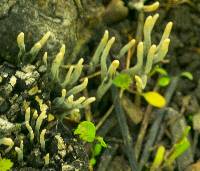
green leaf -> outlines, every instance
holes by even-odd
[[[96,163],[96,159],[95,158],[91,158],[89,162],[91,166],[94,166]]]
[[[166,76],[162,76],[164,77],[160,77],[158,80],[158,85],[162,87],[167,87],[165,86],[169,85],[170,81],[170,77]]]
[[[122,73],[118,74],[113,80],[113,84],[117,87],[124,89],[128,89],[131,83],[132,83],[132,79],[131,78],[128,74]]]
[[[95,145],[93,151],[93,155],[96,156],[100,155],[100,154],[102,150],[102,145],[98,143],[96,144]]]
[[[190,143],[187,137],[191,128],[188,126],[187,126],[182,134],[181,138],[180,139],[177,143],[173,145],[171,153],[169,154],[166,160],[166,164],[169,165],[170,165],[180,156],[190,147]]]
[[[171,165],[176,159],[177,158],[183,154],[190,146],[190,143],[187,137],[184,137],[179,143],[175,144],[174,149],[170,155],[167,159],[166,161],[167,165]]]
[[[160,67],[159,67],[155,69],[156,72],[162,75],[168,75],[167,71],[164,69]]]
[[[151,170],[157,170],[160,166],[162,163],[164,159],[165,151],[165,147],[161,145],[160,147],[159,145],[158,151],[157,149],[156,155],[154,159],[153,163],[151,167]]]
[[[166,105],[166,101],[164,97],[157,92],[149,91],[151,92],[147,92],[142,94],[146,101],[150,104],[155,107],[161,108],[165,106]]]
[[[150,76],[152,76],[156,73],[160,73],[158,74],[166,76],[168,75],[167,71],[163,68],[162,68],[157,65],[157,67],[156,65],[150,74]]]
[[[95,126],[92,122],[88,121],[84,121],[80,123],[74,132],[75,135],[79,135],[80,138],[84,141],[89,142],[93,142],[95,140],[96,130]]]
[[[186,78],[190,80],[193,80],[193,76],[192,73],[188,72],[183,72],[182,71],[181,76]]]
[[[100,143],[102,147],[106,148],[107,146],[107,145],[103,139],[103,138],[99,136],[95,138],[97,139],[96,140]]]
[[[11,169],[13,165],[13,162],[9,159],[0,159],[0,171],[7,171]]]

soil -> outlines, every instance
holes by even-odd
[[[200,0],[191,0],[191,3],[169,4],[169,2],[176,2],[168,0],[160,1],[160,9],[157,11],[160,15],[152,34],[153,40],[156,44],[159,41],[167,22],[173,21],[173,29],[169,39],[171,39],[170,48],[166,59],[161,66],[168,71],[170,78],[179,77],[178,84],[165,110],[159,110],[149,107],[146,108],[147,104],[145,102],[143,109],[135,109],[136,113],[150,113],[149,122],[145,136],[141,146],[141,153],[136,157],[139,163],[138,165],[143,164],[142,170],[146,170],[151,164],[154,158],[157,147],[163,143],[168,150],[180,139],[186,127],[190,125],[191,129],[189,136],[191,143],[190,148],[186,151],[182,157],[178,158],[172,170],[185,171],[192,171],[199,168],[200,148],[199,127],[194,127],[194,120],[190,119],[198,115],[200,111],[200,30]],[[97,131],[97,135],[103,136],[109,147],[104,149],[101,155],[96,158],[97,162],[93,169],[99,171],[125,171],[133,169],[133,163],[130,162],[130,158],[139,134],[142,123],[144,118],[130,118],[127,114],[125,120],[127,123],[123,128],[116,113],[120,108],[113,111],[103,124]],[[116,37],[116,41],[110,53],[111,59],[113,59],[119,50],[130,38],[134,38],[136,34],[139,12],[134,9],[128,9],[128,0],[124,0],[125,7],[114,11],[109,4],[109,0],[97,1],[97,16],[88,19],[94,22],[87,33],[84,29],[83,35],[78,38],[82,39],[86,34],[89,40],[81,42],[81,46],[83,50],[77,53],[85,56],[85,62],[89,61],[90,57],[102,36],[105,29],[109,31],[110,35]],[[56,123],[52,126],[47,123],[42,127],[51,126],[51,132],[48,136],[50,140],[58,132],[64,137],[64,141],[70,149],[67,157],[64,158],[65,162],[70,164],[68,169],[84,171],[89,170],[88,165],[91,154],[91,146],[81,142],[78,138],[73,136],[74,125],[68,130],[63,127],[63,123]],[[54,169],[60,170],[64,160],[55,155],[53,159],[55,165],[46,168],[41,166],[40,158],[35,158],[35,150],[39,147],[35,146],[32,150],[28,149],[31,155],[26,160],[25,167],[19,166],[15,166],[15,170],[31,171],[39,169],[48,170]],[[111,92],[106,94],[101,102],[92,106],[92,111],[95,111],[93,119],[96,125],[101,121],[103,115],[114,102],[111,98]],[[19,119],[14,116],[16,111],[12,111],[10,105],[3,101],[0,105],[1,113],[5,113],[10,122],[23,121],[22,116]],[[95,94],[95,89],[98,84],[99,79],[95,79],[88,87],[90,94]],[[50,154],[53,154],[57,152],[56,144],[53,140],[48,142]],[[193,76],[193,81],[180,76],[183,71],[191,72]],[[153,77],[149,82],[147,90],[153,90],[157,77]],[[152,138],[155,132],[155,139],[149,148],[148,143]],[[15,138],[15,133],[11,133],[12,138],[19,144],[19,139]],[[166,88],[162,88],[158,91],[163,94],[167,92]],[[98,11],[102,8],[105,9],[103,17]],[[126,65],[123,61],[120,67],[122,68]],[[22,129],[23,136],[28,134]],[[131,100],[133,99],[131,95],[126,96]],[[144,19],[150,14],[145,13]],[[19,96],[24,97],[23,91]],[[12,69],[6,72],[12,73]],[[0,132],[3,136],[3,132],[0,128]],[[150,0],[147,4],[154,2]],[[125,130],[123,135],[121,130]],[[128,130],[132,138],[129,137]],[[57,168],[55,163],[59,163]],[[144,150],[148,153],[143,154]],[[10,97],[14,98],[12,93]],[[29,166],[33,164],[36,167]],[[16,102],[17,106],[20,103]],[[124,110],[127,113],[130,111]],[[0,87],[3,91],[4,88]],[[73,42],[77,39],[76,37]]]
[[[200,29],[200,1],[196,0],[191,0],[192,4],[184,3],[177,5],[169,5],[167,1],[160,1],[162,7],[158,10],[159,16],[160,14],[158,21],[152,34],[154,42],[157,42],[161,36],[165,26],[168,21],[172,21],[174,23],[172,32],[170,36],[171,41],[170,48],[167,58],[170,62],[162,65],[168,71],[170,76],[176,76],[180,75],[182,71],[187,71],[191,72],[194,78],[192,81],[185,78],[180,79],[172,100],[170,102],[169,107],[174,107],[172,108],[180,112],[183,107],[184,100],[189,96],[190,100],[186,104],[184,112],[184,117],[187,118],[187,122],[192,128],[192,123],[188,119],[191,115],[193,116],[199,112],[200,96]],[[118,47],[125,38],[126,41],[128,35],[132,35],[132,37],[135,37],[137,25],[137,16],[135,11],[129,11],[129,15],[123,20],[119,22],[108,25],[107,26],[115,36],[119,34],[124,36],[120,37],[121,42],[118,42]],[[122,168],[120,164],[125,162],[121,155],[124,154],[124,150],[123,146],[116,151],[116,154],[113,160],[107,168],[102,170],[109,170],[114,168],[114,170],[119,171],[131,170],[129,166],[128,170],[124,163],[123,166]],[[111,131],[107,135],[104,128],[98,132],[105,136],[105,134],[109,137],[116,137],[120,138],[117,126],[111,126]],[[194,162],[199,160],[200,156],[199,142],[197,137],[198,144],[196,145],[195,152],[193,155]],[[129,121],[131,133],[136,140],[138,134],[135,130],[139,128],[137,126],[131,129],[133,122]],[[169,142],[163,139],[164,137],[160,141],[156,141],[153,148],[165,141],[170,146]],[[103,160],[105,156],[102,156],[99,160],[101,168],[103,162],[100,160]],[[193,141],[195,139],[194,137],[195,131],[191,133]],[[188,168],[188,170],[192,171],[196,166]],[[151,128],[150,124],[147,131],[147,138],[149,133],[149,129]],[[154,1],[148,1],[149,5]],[[109,122],[113,122],[113,118],[108,121]],[[98,171],[101,170],[97,165]],[[180,169],[179,166],[179,170],[184,170],[185,168]],[[152,118],[151,123],[155,119]],[[196,164],[197,169],[199,164]],[[127,159],[125,156],[125,154],[123,158]],[[150,14],[146,14],[147,17]],[[176,132],[179,134],[181,132]]]

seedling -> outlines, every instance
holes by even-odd
[[[187,137],[190,130],[190,129],[189,125],[185,130],[182,136],[178,142],[174,144],[172,148],[167,153],[165,147],[161,145],[162,146],[159,146],[152,164],[150,168],[150,171],[162,170],[160,169],[164,167],[170,168],[177,158],[181,156],[190,146],[190,143]]]
[[[157,82],[158,86],[163,87],[165,87],[169,85],[170,81],[170,77],[168,76],[163,76],[159,78]]]
[[[114,77],[113,84],[117,87],[118,87],[122,89],[128,89],[132,82],[132,81],[131,77],[127,74],[123,73],[118,74],[115,78]]]
[[[93,142],[95,139],[96,133],[96,129],[93,123],[88,121],[84,121],[82,122],[81,122],[75,130],[74,133],[75,135],[79,135],[80,139],[81,139],[86,142]]]
[[[90,160],[90,165],[93,167],[96,163],[96,158],[101,154],[102,150],[102,145],[100,143],[96,143],[92,148],[92,154]]]
[[[9,159],[2,158],[4,159],[0,159],[0,171],[7,171],[11,169],[13,165],[13,162]]]
[[[164,76],[168,75],[168,72],[163,68],[157,65],[152,69],[152,70],[149,75],[152,76],[156,73],[161,74],[159,75],[164,75]]]
[[[165,162],[165,165],[169,166],[172,165],[173,162],[180,156],[190,147],[190,143],[187,137],[190,130],[190,129],[189,125],[185,130],[185,131],[182,136],[180,140],[176,143],[173,145],[171,153],[167,156],[167,158]]]
[[[75,135],[79,135],[80,139],[81,139],[86,142],[93,143],[96,139],[96,141],[92,148],[92,154],[90,160],[90,166],[93,167],[96,163],[96,157],[99,156],[102,150],[102,147],[106,148],[107,146],[107,145],[101,136],[96,136],[96,128],[94,124],[92,122],[88,121],[84,121],[80,123],[74,132]]]
[[[159,146],[155,156],[154,160],[150,169],[150,171],[156,171],[161,165],[164,159],[165,151],[165,147],[161,145],[162,146]]]
[[[90,142],[90,143],[95,141],[96,139],[99,142],[102,147],[107,147],[107,146],[102,137],[98,136],[96,136],[96,128],[94,124],[92,122],[88,121],[84,121],[80,123],[79,123],[78,127],[75,129],[74,133],[75,135],[79,135],[79,138],[86,142]]]
[[[145,87],[143,79],[145,79],[144,77],[142,80],[142,78],[136,75],[135,77],[136,83],[136,88],[137,92],[135,92],[136,94],[136,98],[137,100],[137,96],[143,96],[146,101],[150,104],[155,107],[161,108],[165,106],[166,102],[165,98],[157,92],[149,91],[144,93],[142,92]],[[122,74],[118,74],[113,81],[113,84],[117,87],[122,88],[124,90],[128,90],[130,85],[131,85],[132,81],[130,76],[126,74],[120,73]],[[163,86],[165,85],[165,86],[169,84],[170,80],[167,76],[166,79],[167,80],[162,80],[160,81]]]
[[[193,80],[193,76],[192,73],[185,71],[186,72],[182,72],[181,75],[181,76],[186,78],[192,81]]]

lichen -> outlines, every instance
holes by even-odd
[[[72,155],[70,160],[67,156],[73,153],[68,149],[67,140],[72,140],[73,136],[62,132],[67,130],[63,122],[68,116],[72,115],[80,118],[83,109],[85,109],[94,102],[97,97],[97,102],[101,101],[112,85],[114,77],[119,73],[125,73],[136,79],[136,84],[138,91],[142,91],[145,87],[147,83],[148,75],[152,69],[153,65],[163,60],[167,53],[170,41],[169,36],[172,26],[171,21],[167,24],[160,42],[157,46],[151,43],[151,32],[158,17],[158,14],[147,18],[144,25],[144,41],[138,42],[133,39],[123,46],[116,57],[112,61],[108,58],[110,50],[115,41],[114,37],[109,38],[109,34],[106,30],[104,35],[89,63],[89,65],[85,64],[84,59],[80,58],[75,64],[71,64],[65,63],[65,53],[67,50],[64,44],[61,47],[54,59],[49,58],[46,51],[43,55],[41,50],[52,34],[48,31],[39,41],[35,43],[31,49],[27,51],[24,38],[24,33],[20,33],[17,38],[17,43],[19,48],[19,52],[16,58],[16,66],[6,63],[0,66],[1,83],[0,88],[3,92],[0,92],[0,109],[5,118],[0,118],[0,125],[5,125],[6,122],[10,123],[5,127],[10,132],[0,137],[0,144],[6,145],[7,148],[1,146],[0,151],[2,156],[10,159],[16,161],[15,167],[26,167],[33,166],[39,169],[53,168],[58,170],[74,167],[73,162],[79,158]],[[95,97],[89,97],[83,94],[87,87],[90,75],[94,73],[100,65],[100,81],[98,84]],[[121,61],[129,50],[137,45],[137,61],[135,65],[125,69],[118,69]],[[83,170],[81,161],[78,169]],[[20,129],[14,129],[16,125],[20,125]],[[25,156],[24,153],[30,153],[30,156]],[[79,82],[83,75],[83,80],[80,84]],[[49,119],[49,116],[53,116],[53,119]],[[62,125],[62,129],[57,128]],[[85,76],[86,72],[89,76]]]
[[[31,166],[39,169],[53,168],[59,171],[66,161],[72,168],[76,168],[81,170],[87,167],[87,163],[74,166],[73,161],[79,158],[78,154],[69,158],[65,157],[73,152],[67,151],[67,145],[71,140],[73,137],[69,134],[67,135],[62,133],[62,129],[57,129],[65,116],[78,110],[88,105],[96,99],[94,98],[79,97],[78,100],[73,100],[74,97],[86,88],[88,81],[87,77],[81,85],[76,85],[81,74],[82,70],[80,66],[82,67],[83,59],[75,66],[73,72],[66,74],[69,80],[66,82],[62,77],[62,59],[64,56],[64,45],[62,46],[60,51],[52,62],[48,60],[46,52],[42,58],[39,58],[41,48],[43,47],[50,35],[49,31],[32,47],[30,51],[26,51],[26,47],[24,41],[24,34],[20,33],[17,38],[17,40],[19,51],[16,62],[17,62],[16,66],[5,63],[0,66],[0,74],[2,78],[2,83],[0,87],[3,91],[0,95],[2,100],[1,107],[0,105],[1,111],[0,123],[1,127],[0,132],[2,132],[0,139],[0,152],[2,157],[7,157],[14,161],[14,168],[21,167],[28,167],[30,164],[35,162],[35,166],[31,165]],[[53,114],[57,119],[48,121],[48,116]],[[58,111],[60,105],[63,105],[62,112]],[[63,87],[62,96],[60,97],[60,91],[56,92],[56,90],[62,90]],[[85,159],[81,158],[79,163],[86,162]],[[52,149],[48,146],[53,142],[54,145]],[[30,156],[24,155],[30,152]],[[6,104],[6,109],[2,108]],[[63,134],[67,137],[62,138]],[[61,139],[62,141],[62,150],[61,147]],[[58,151],[54,151],[57,147]],[[67,138],[70,141],[66,142]],[[52,96],[53,92],[56,94]],[[57,85],[60,88],[56,88]]]

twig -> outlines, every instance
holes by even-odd
[[[106,113],[99,122],[96,126],[96,130],[98,130],[102,125],[105,121],[110,115],[112,112],[114,108],[114,105],[111,105],[111,106]]]
[[[102,155],[101,158],[97,171],[107,171],[105,170],[109,169],[109,165],[113,157],[116,153],[117,150],[119,146],[118,144],[116,144],[112,145],[113,146],[107,148]]]
[[[194,158],[196,153],[198,143],[199,133],[198,131],[195,131],[193,141],[193,147],[192,145],[193,150]]]
[[[170,137],[172,144],[176,144],[182,137],[183,136],[185,131],[188,126],[186,122],[186,120],[184,116],[180,118],[180,113],[172,108],[168,108],[165,119],[168,120],[174,120],[174,122],[170,122],[170,125],[168,125],[170,132]],[[183,154],[176,159],[176,160],[179,170],[185,170],[190,164],[194,162],[194,157],[192,147],[189,147]],[[191,138],[190,135],[188,134],[187,138],[190,142]],[[173,119],[174,118],[176,119]]]
[[[143,140],[145,136],[146,132],[149,122],[149,120],[150,120],[153,107],[150,105],[148,105],[146,110],[144,114],[144,116],[140,129],[137,140],[135,145],[136,157],[137,161],[139,158],[139,157],[141,150]],[[154,91],[157,91],[158,89],[157,85],[154,89]]]
[[[126,146],[128,161],[129,159],[130,166],[132,170],[133,171],[137,171],[137,164],[135,156],[135,152],[133,148],[132,149],[133,145],[132,138],[131,138],[127,123],[126,118],[124,112],[120,103],[119,94],[116,87],[112,86],[111,88],[113,101],[114,101],[116,115],[117,115],[118,122],[120,127],[124,143],[125,147]]]
[[[153,145],[158,134],[160,125],[165,115],[165,109],[159,109],[161,110],[157,110],[156,113],[157,114],[156,118],[151,127],[150,130],[147,140],[147,141],[144,148],[140,161],[139,165],[139,169],[137,170],[141,171],[144,166],[147,162],[150,156],[150,154],[149,150]],[[174,77],[171,79],[171,83],[167,90],[165,94],[165,97],[167,105],[170,101],[178,83],[179,78],[178,77]]]
[[[87,106],[84,108],[85,112],[85,119],[88,121],[92,121],[93,119],[91,111],[91,108],[89,104],[88,106]],[[88,98],[88,92],[87,88],[83,90],[85,91],[83,92],[85,97]]]
[[[144,166],[147,162],[150,156],[150,150],[152,147],[154,143],[159,130],[159,128],[165,114],[165,110],[160,110],[156,112],[158,113],[157,114],[156,119],[150,129],[149,135],[148,136],[147,141],[144,148],[139,164],[139,171],[141,171],[142,170]]]
[[[111,115],[104,123],[97,131],[97,135],[104,137],[105,137],[107,133],[111,130],[112,130],[112,129],[116,124],[117,126],[117,120],[115,116],[113,115]]]
[[[86,78],[90,79],[98,76],[101,74],[101,71],[98,71],[90,75],[84,77],[80,79],[81,82]]]
[[[137,139],[135,146],[136,158],[138,161],[141,150],[143,140],[146,133],[147,127],[150,119],[150,115],[152,110],[152,106],[150,105],[149,104],[145,112],[143,120],[141,126]]]

